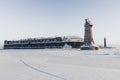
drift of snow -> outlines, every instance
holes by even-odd
[[[97,51],[84,51],[77,49],[48,49],[38,50],[40,49],[32,50],[0,50],[0,80],[120,80],[120,48],[114,48],[112,49],[101,49]]]

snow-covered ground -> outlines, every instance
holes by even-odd
[[[120,80],[120,48],[115,48],[113,49],[101,49],[97,51],[83,51],[75,49],[70,50],[70,49],[66,50],[60,49],[48,49],[38,50],[40,49],[32,50],[0,50],[0,80]]]

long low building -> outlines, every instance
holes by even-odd
[[[71,48],[69,47],[74,48],[80,48],[80,46],[84,44],[84,42],[83,38],[78,37],[74,36],[70,36],[68,37],[61,37],[47,38],[35,38],[29,39],[15,40],[10,40],[12,41],[6,40],[4,42],[4,49],[39,49],[54,48],[67,48],[67,47]]]

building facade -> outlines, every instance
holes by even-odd
[[[61,37],[47,38],[38,38],[40,39],[36,38],[29,39],[17,40],[11,41],[5,40],[4,43],[4,49],[39,49],[54,48],[64,48],[64,46],[69,45],[67,46],[71,46],[71,48],[80,48],[80,45],[81,47],[84,43],[84,40],[81,38],[77,37],[73,36],[75,37],[71,36],[73,37]]]

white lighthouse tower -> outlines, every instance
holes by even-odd
[[[89,19],[85,19],[85,23],[84,27],[85,27],[84,40],[84,44],[85,45],[81,46],[81,50],[98,50],[98,46],[95,45],[93,38],[92,30],[92,26],[93,26]]]

